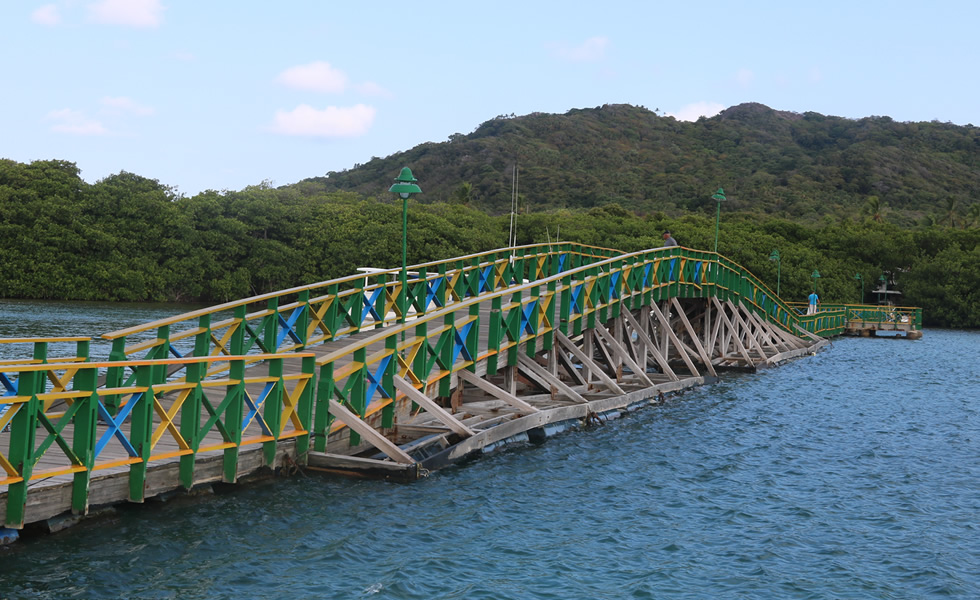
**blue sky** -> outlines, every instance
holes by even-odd
[[[775,109],[859,118],[883,114],[898,120],[980,124],[977,24],[980,20],[980,2],[827,1],[821,2],[618,1],[564,2],[392,2],[169,0],[6,0],[0,4],[0,47],[4,67],[0,82],[0,157],[16,160],[59,159],[75,162],[89,183],[124,170],[157,180],[188,196],[207,189],[236,190],[265,182],[282,185],[340,170],[459,133],[470,133],[481,123],[501,114],[555,113],[613,103],[641,105],[688,121],[743,102],[760,102]]]

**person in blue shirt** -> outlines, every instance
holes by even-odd
[[[816,314],[819,301],[819,297],[815,291],[808,296],[809,301],[808,311],[807,314],[809,315]]]

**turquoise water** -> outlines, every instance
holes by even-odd
[[[409,484],[331,479],[311,474],[236,489],[213,496],[127,507],[112,516],[0,550],[0,598],[269,598],[472,599],[581,598],[980,598],[980,412],[978,400],[980,332],[926,330],[923,340],[839,339],[823,353],[757,374],[736,375],[591,429],[566,432],[537,445],[504,451]]]
[[[85,336],[91,338],[90,358],[103,360],[107,359],[111,348],[111,342],[101,339],[102,334],[173,316],[201,308],[203,305],[185,304],[114,303],[0,300],[0,338],[67,337]],[[30,357],[33,350],[32,344],[0,344],[0,358],[21,358]],[[75,356],[76,343],[50,343],[49,357]],[[143,339],[154,336],[156,331],[145,334],[138,334],[132,339]]]

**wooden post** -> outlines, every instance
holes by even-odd
[[[96,427],[98,419],[98,396],[96,392],[97,387],[98,371],[94,368],[84,368],[79,370],[74,379],[74,389],[91,393],[82,398],[76,398],[74,402],[80,405],[75,414],[73,431],[72,450],[85,467],[85,471],[73,474],[72,495],[72,513],[77,514],[88,514],[88,495],[91,473],[94,463],[94,452],[96,441]]]
[[[367,367],[366,362],[366,349],[362,347],[355,350],[353,354],[353,361],[361,366],[356,370],[351,372],[349,378],[354,378],[349,387],[350,391],[348,400],[354,413],[362,420],[366,414],[366,409],[367,405],[365,380]],[[350,435],[350,446],[356,446],[360,444],[361,438],[359,433],[352,428]]]
[[[232,483],[237,481],[239,450],[242,437],[242,424],[244,416],[244,397],[245,393],[244,382],[245,363],[243,359],[230,358],[229,371],[229,379],[233,382],[225,391],[226,397],[230,395],[224,417],[225,430],[234,446],[225,449],[223,453],[223,482]],[[244,345],[247,309],[246,305],[235,306],[234,315],[236,327],[231,340],[232,356],[236,357],[244,355],[245,351]]]
[[[312,417],[314,392],[316,384],[315,372],[316,364],[314,355],[302,358],[302,373],[309,376],[309,380],[304,383],[304,387],[297,401],[296,409],[302,428],[307,431],[306,435],[299,436],[296,440],[297,463],[306,464],[312,433]]]
[[[194,383],[195,387],[190,390],[181,407],[180,430],[181,435],[193,451],[191,454],[181,456],[179,460],[179,479],[182,487],[188,490],[193,487],[196,456],[201,441],[200,422],[203,398],[203,389],[200,383],[204,378],[208,367],[207,363],[195,362],[188,364],[186,368],[188,383]]]
[[[397,356],[398,350],[398,338],[397,334],[390,334],[385,339],[385,345],[386,351],[390,352],[389,359],[381,376],[381,387],[385,395],[394,400],[396,396],[394,381],[398,364]],[[381,426],[386,429],[394,427],[394,419],[395,403],[392,401],[385,406],[382,410],[382,421]],[[366,400],[370,402],[370,398]]]
[[[321,366],[319,378],[317,382],[313,432],[313,449],[319,452],[325,452],[330,428],[333,418],[329,410],[335,387],[333,375],[334,365],[332,361]]]
[[[274,467],[278,440],[280,435],[284,388],[283,378],[283,358],[277,358],[269,361],[269,376],[276,379],[263,403],[263,416],[266,424],[270,430],[273,440],[262,442],[265,464]]]
[[[300,338],[300,347],[305,349],[309,339],[309,324],[311,320],[310,315],[311,308],[309,303],[310,297],[310,291],[308,289],[299,291],[298,298],[298,302],[301,306],[295,310],[302,311],[293,324],[293,331],[296,336]]]
[[[147,391],[137,394],[132,394],[127,402],[136,403],[130,413],[130,442],[141,460],[130,465],[129,478],[129,500],[133,502],[142,503],[144,499],[145,489],[144,489],[147,466],[152,451],[151,446],[153,406],[155,393],[153,387],[154,383],[155,367],[151,366],[139,366],[136,372],[136,383],[138,387],[145,387]]]
[[[267,309],[271,313],[265,316],[264,321],[262,347],[265,352],[273,353],[277,352],[278,346],[277,339],[279,320],[279,298],[275,297],[268,300],[267,305]]]
[[[487,377],[491,376],[497,373],[499,366],[499,355],[501,344],[502,323],[501,306],[501,296],[496,296],[491,299],[491,308],[488,325],[488,350],[490,353],[487,359]]]
[[[21,372],[18,382],[18,396],[30,396],[30,399],[20,405],[10,424],[10,439],[8,457],[9,461],[20,474],[21,480],[8,485],[5,523],[7,527],[21,529],[24,524],[28,486],[35,462],[34,452],[36,431],[38,427],[37,417],[39,401],[35,392],[40,386],[43,371]]]

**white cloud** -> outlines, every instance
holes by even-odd
[[[146,27],[156,27],[162,23],[164,9],[159,0],[102,0],[88,5],[90,20],[98,24],[116,25],[145,28]]]
[[[110,114],[118,114],[122,113],[131,114],[139,116],[146,116],[154,114],[155,110],[151,107],[139,104],[127,97],[104,97],[101,101],[105,111]]]
[[[341,93],[346,89],[348,80],[347,76],[343,71],[333,68],[329,63],[322,61],[316,61],[306,65],[300,65],[288,68],[278,76],[277,81],[286,86],[295,89],[312,91],[324,93]]]
[[[696,121],[700,116],[711,117],[717,114],[725,108],[722,104],[703,101],[684,106],[679,111],[667,114],[681,121]]]
[[[48,26],[55,26],[61,23],[61,17],[60,12],[57,6],[53,4],[48,4],[40,7],[31,13],[31,20],[38,24]]]
[[[277,111],[270,131],[284,135],[327,138],[357,137],[367,132],[373,123],[376,111],[373,107],[361,104],[350,107],[329,106],[321,111],[303,103],[291,111]]]
[[[753,81],[755,77],[754,73],[751,70],[743,68],[744,69],[740,69],[736,72],[735,79],[738,85],[744,88],[749,87]]]
[[[54,122],[51,127],[51,131],[75,135],[90,136],[99,136],[108,134],[106,128],[98,121],[90,118],[80,111],[69,109],[52,110],[47,114],[46,119]]]
[[[604,58],[606,49],[609,44],[608,38],[601,36],[596,36],[588,39],[580,45],[576,46],[556,45],[551,46],[553,54],[559,58],[573,62],[594,62]]]

